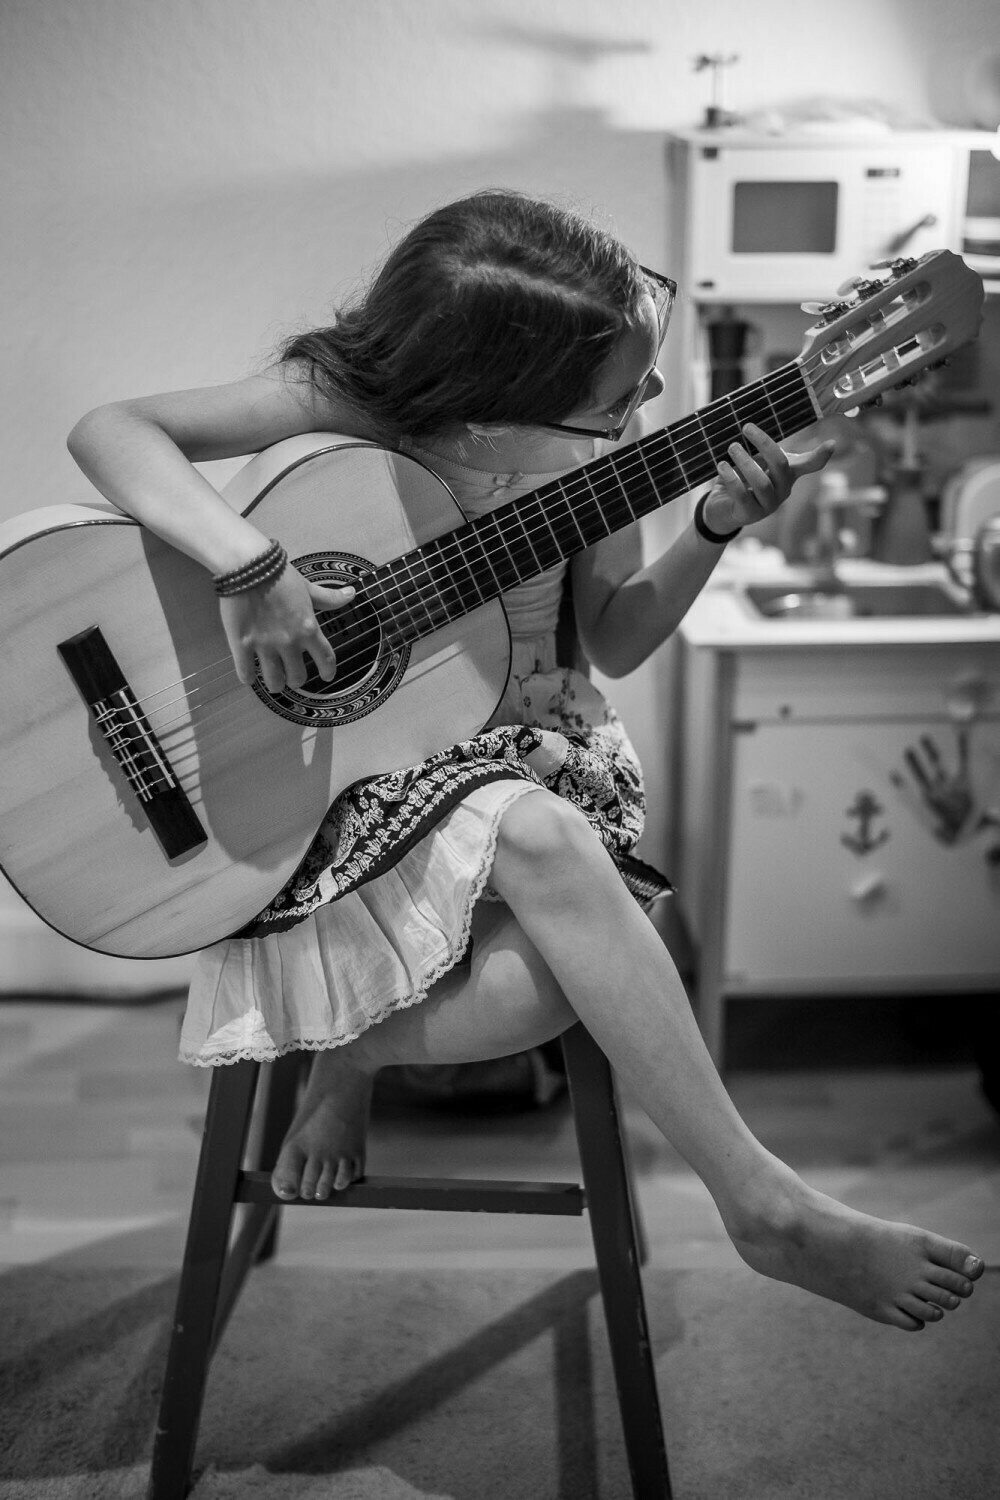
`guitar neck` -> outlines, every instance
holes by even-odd
[[[814,422],[820,414],[797,359],[753,383],[716,400],[699,411],[614,453],[592,462],[375,569],[365,586],[377,607],[389,643],[397,646],[428,634],[541,573],[715,477],[718,464],[732,442],[742,440],[742,426],[752,421],[777,441]]]

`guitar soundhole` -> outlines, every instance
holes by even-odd
[[[298,691],[305,696],[321,696],[340,695],[351,690],[368,678],[378,660],[382,640],[378,617],[367,600],[360,600],[342,610],[318,613],[318,618],[325,636],[333,647],[336,657],[336,676],[331,682],[324,679],[312,664],[305,682]]]
[[[258,677],[253,690],[274,712],[287,719],[307,725],[329,727],[352,722],[372,712],[395,689],[409,662],[409,646],[389,647],[385,642],[378,613],[364,589],[373,565],[366,559],[343,554],[318,553],[294,559],[294,564],[309,581],[332,587],[352,583],[358,591],[354,602],[342,609],[318,612],[318,620],[336,655],[335,678],[326,681],[307,657],[308,675],[301,687],[272,694]]]

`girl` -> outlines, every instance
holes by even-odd
[[[362,1174],[372,1078],[384,1064],[465,1063],[531,1049],[581,1019],[658,1126],[707,1184],[738,1253],[752,1266],[905,1330],[919,1330],[970,1295],[984,1265],[967,1247],[915,1228],[858,1214],[810,1188],[754,1139],[731,1103],[705,1049],[671,958],[637,901],[667,884],[630,856],[642,824],[640,769],[618,720],[584,676],[557,666],[554,641],[564,564],[505,596],[515,644],[510,688],[484,732],[408,771],[364,781],[337,799],[296,877],[243,934],[209,948],[198,960],[182,1037],[182,1058],[202,1066],[308,1047],[320,1053],[272,1177],[280,1198],[324,1198]],[[117,402],[84,416],[68,440],[79,466],[110,500],[202,565],[213,578],[238,675],[248,684],[258,670],[271,691],[302,685],[309,670],[333,680],[337,663],[315,614],[346,606],[352,591],[308,584],[271,540],[225,504],[192,464],[256,451],[293,434],[332,430],[403,449],[444,478],[469,515],[480,515],[638,434],[637,409],[664,388],[656,363],[675,290],[668,279],[642,269],[616,240],[571,214],[513,193],[483,192],[434,212],[402,239],[364,297],[326,328],[292,339],[273,368],[226,386]],[[635,525],[578,554],[571,568],[576,630],[589,661],[612,678],[630,672],[672,633],[736,531],[776,510],[798,476],[822,468],[833,444],[791,455],[750,425],[696,508],[695,521],[663,556],[643,567]]]

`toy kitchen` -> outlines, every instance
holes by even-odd
[[[850,119],[791,125],[720,123],[718,110],[705,128],[676,132],[669,141],[675,261],[681,268],[679,363],[687,411],[731,400],[738,412],[749,384],[769,393],[798,355],[842,399],[814,402],[817,420],[788,445],[805,448],[833,435],[838,451],[823,474],[803,478],[779,514],[735,540],[678,631],[671,826],[680,919],[693,957],[695,1007],[710,1050],[723,1063],[726,1002],[780,996],[990,993],[1000,988],[1000,135],[977,130],[893,130]],[[923,357],[972,298],[971,322],[941,359]],[[953,299],[933,283],[939,263],[963,286]],[[853,343],[860,346],[849,377],[837,363]],[[922,345],[921,370],[912,380],[903,365]],[[924,298],[920,327],[904,318]]]

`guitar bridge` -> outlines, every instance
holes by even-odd
[[[81,693],[106,744],[139,803],[166,856],[172,860],[207,842],[207,835],[135,695],[99,627],[94,626],[56,645],[58,651]]]

